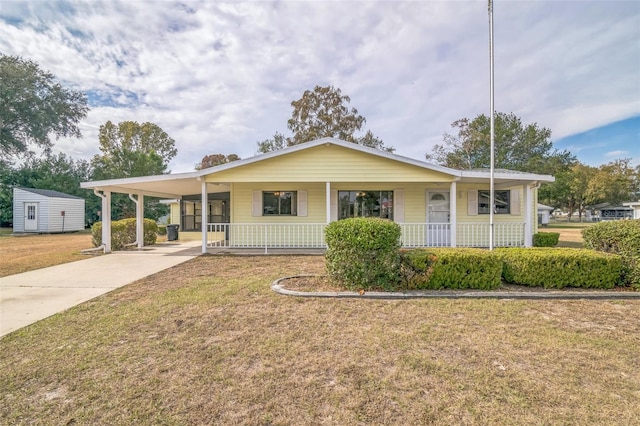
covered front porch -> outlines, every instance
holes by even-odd
[[[137,204],[138,246],[142,246],[143,200],[146,195],[175,200],[176,211],[171,213],[171,224],[180,224],[181,234],[186,231],[199,233],[202,254],[211,249],[244,249],[253,250],[286,249],[325,249],[324,229],[330,222],[351,217],[377,217],[396,222],[402,229],[402,247],[510,247],[531,246],[533,233],[538,229],[534,218],[539,182],[552,181],[554,177],[503,170],[495,172],[495,195],[489,192],[489,172],[485,170],[455,170],[329,138],[190,173],[109,180],[82,183],[82,188],[91,188],[103,200],[103,239],[105,251],[110,252],[110,193],[126,193]]]

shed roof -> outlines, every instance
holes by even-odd
[[[83,198],[72,195],[53,190],[46,189],[26,188],[17,188],[19,189],[36,194],[51,198],[56,198],[77,199],[81,199]]]

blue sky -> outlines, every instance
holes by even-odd
[[[291,102],[316,85],[334,85],[351,97],[351,105],[368,119],[365,126],[404,156],[420,159],[451,130],[450,124],[458,119],[490,113],[487,1],[238,1],[234,2],[106,1],[2,1],[0,5],[0,52],[32,59],[70,86],[87,92],[92,110],[81,125],[83,139],[58,139],[55,149],[79,158],[89,158],[98,152],[97,128],[106,121],[150,121],[159,125],[177,141],[178,154],[169,167],[175,172],[189,171],[205,154],[235,153],[245,158],[255,154],[256,142],[272,136],[277,131],[289,134],[285,124],[291,113]],[[632,158],[632,164],[640,165],[640,1],[537,1],[495,0],[495,98],[497,111],[516,113],[523,121],[552,129],[555,147],[569,150],[587,164],[598,165],[620,158]]]

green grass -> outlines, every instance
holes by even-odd
[[[436,424],[635,424],[640,417],[638,356],[640,345],[639,301],[393,300],[302,299],[275,295],[268,286],[276,277],[324,272],[323,257],[233,257],[203,256],[155,275],[1,338],[0,344],[0,424]]]
[[[586,228],[592,226],[597,222],[551,222],[545,227],[540,226],[538,231],[544,232],[544,229],[554,229],[575,228]]]

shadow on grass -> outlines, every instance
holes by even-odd
[[[561,241],[560,240],[557,246],[558,247],[577,248],[583,248],[583,243],[581,242]]]

